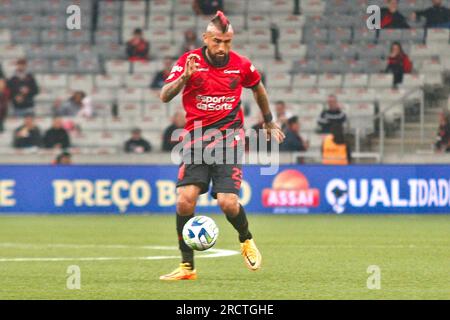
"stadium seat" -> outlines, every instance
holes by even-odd
[[[376,74],[371,74],[369,78],[369,82],[368,86],[371,88],[391,88],[393,83],[393,74],[387,73],[380,73]]]
[[[180,47],[174,44],[166,43],[159,43],[152,46],[150,54],[151,54],[151,57],[155,58],[162,59],[166,57],[176,57],[180,52]]]
[[[82,75],[76,74],[78,75],[70,75],[68,81],[69,89],[75,91],[79,91],[90,92],[93,90],[94,86],[94,81],[91,75]]]
[[[96,31],[95,36],[95,40],[96,44],[105,43],[117,43],[119,42],[119,38],[120,36],[118,31],[110,29],[112,30],[106,29],[108,30],[100,30]]]
[[[110,74],[106,75],[102,74],[99,74],[94,76],[95,84],[96,87],[101,89],[103,88],[107,88],[116,89],[122,86],[122,79],[120,75],[118,74]]]
[[[143,93],[141,89],[135,88],[122,88],[118,90],[117,98],[120,105],[121,104],[131,102],[141,102],[143,99]]]
[[[117,87],[98,86],[98,84],[97,83],[97,88],[91,91],[90,96],[94,104],[100,103],[105,104],[111,104],[116,98]]]
[[[151,44],[158,43],[172,43],[173,39],[173,34],[172,30],[162,29],[153,29],[151,30],[147,30],[145,34],[144,34],[146,38],[151,39]]]
[[[271,16],[271,22],[276,25],[280,28],[291,28],[299,30],[304,27],[305,21],[305,17],[303,16],[290,14],[284,15],[286,14],[279,14],[275,12],[273,12]]]
[[[247,0],[247,12],[250,13],[255,13],[267,14],[271,12],[271,0]]]
[[[291,60],[295,60],[304,59],[306,56],[307,49],[305,45],[298,43],[282,43],[280,44],[279,45],[279,50],[282,57]]]
[[[329,36],[329,42],[332,43],[347,43],[351,42],[352,38],[352,33],[351,29],[337,27],[339,28],[335,28],[331,29],[330,27]]]
[[[171,21],[171,16],[167,15],[157,14],[153,14],[149,16],[148,21],[148,28],[149,30],[158,29],[166,29],[170,28],[172,24]]]
[[[320,74],[318,77],[318,87],[321,88],[336,88],[341,87],[342,83],[342,77],[341,75],[331,74]]]
[[[287,0],[276,0],[271,2],[270,12],[273,14],[289,14],[293,13],[294,10],[293,1]]]
[[[43,44],[64,43],[65,41],[65,32],[61,30],[53,29],[45,29],[40,32],[40,42]]]
[[[363,28],[359,28],[354,31],[354,36],[353,41],[356,43],[374,43],[376,39],[376,32],[372,30],[370,30],[365,27]]]
[[[345,88],[363,88],[367,87],[368,83],[368,78],[369,78],[367,74],[350,73],[344,75],[343,86]]]
[[[391,42],[396,41],[401,41],[402,37],[402,30],[400,29],[381,29],[379,33],[378,41],[387,41]]]
[[[68,84],[68,80],[67,75],[63,74],[44,74],[43,77],[42,81],[38,82],[40,86],[48,88],[48,89],[61,88],[65,89],[66,88]]]
[[[311,28],[307,27],[305,27],[303,33],[303,40],[305,43],[322,42],[328,42],[328,29],[320,27]]]
[[[145,104],[161,103],[161,101],[159,97],[160,91],[158,90],[144,90],[143,95],[143,100]]]
[[[176,14],[191,14],[193,13],[193,9],[192,4],[194,3],[190,0],[177,0],[176,4],[173,9],[173,12]]]
[[[136,13],[131,13],[127,14],[124,14],[123,18],[122,19],[122,25],[124,29],[126,29],[145,28],[146,21],[145,20],[145,15],[143,15]]]
[[[87,44],[91,42],[91,36],[89,31],[87,30],[79,30],[81,31],[75,30],[71,30],[66,33],[66,39],[67,43],[72,44]]]
[[[48,59],[44,59],[40,58],[42,59],[32,59],[28,60],[28,70],[33,73],[47,73],[50,69],[49,61]]]
[[[296,115],[314,117],[312,118],[317,119],[323,109],[323,104],[321,103],[303,103],[298,105],[297,113],[298,114]]]
[[[449,29],[441,28],[428,28],[427,31],[426,39],[427,43],[438,42],[444,42],[448,43],[450,38],[450,31]]]
[[[168,0],[153,0],[155,1],[150,1],[150,6],[149,10],[151,14],[159,14],[170,15],[170,14],[172,11],[172,1]]]
[[[0,45],[5,44],[6,44],[10,43],[11,39],[11,34],[10,30],[4,29],[0,29]]]
[[[246,1],[238,0],[228,0],[224,2],[225,12],[226,12],[232,15],[233,14],[240,14],[247,13],[247,3]]]
[[[143,108],[143,116],[162,117],[167,117],[168,115],[169,108],[167,108],[167,105],[159,103],[145,103],[144,101]]]
[[[250,44],[261,43],[271,43],[271,34],[270,30],[261,28],[257,29],[256,28],[248,31],[248,40]]]
[[[290,88],[291,84],[291,77],[289,74],[282,72],[278,72],[276,73],[270,73],[270,77],[268,77],[268,87],[271,88],[275,89],[282,88]]]
[[[402,33],[402,41],[404,42],[423,43],[425,39],[425,34],[423,29],[407,29],[409,30],[404,30]]]
[[[111,74],[124,74],[129,73],[130,69],[130,66],[128,61],[124,60],[110,60],[105,63],[106,70],[107,72]]]
[[[120,101],[119,99],[119,116],[122,117],[141,117],[142,115],[142,107],[141,102],[136,102]]]
[[[38,30],[33,29],[29,28],[28,29],[24,28],[22,29],[17,29],[12,31],[12,38],[13,42],[19,44],[23,44],[27,43],[28,44],[39,43],[39,34]]]
[[[195,16],[191,14],[190,15],[186,14],[178,14],[173,16],[173,26],[175,30],[175,32],[182,32],[187,29],[195,29],[197,25],[197,21]]]
[[[138,74],[134,74],[126,75],[125,78],[125,86],[129,88],[149,88],[152,79],[151,78],[150,74],[142,73]]]
[[[98,15],[97,27],[99,30],[103,30],[118,31],[118,26],[120,26],[121,21],[119,15],[107,14],[102,14],[100,13],[99,17]]]
[[[280,44],[287,43],[292,43],[299,44],[302,38],[302,29],[300,29],[293,27],[283,27],[281,28],[280,29],[280,36],[279,40],[278,40]]]
[[[302,103],[322,103],[327,100],[326,99],[326,94],[324,90],[323,89],[315,88],[312,88],[308,89],[303,89],[297,90],[297,101],[301,102]]]
[[[310,59],[302,59],[293,63],[293,72],[296,73],[317,73],[318,65],[317,61]]]
[[[401,87],[406,89],[415,88],[419,88],[423,86],[424,82],[424,75],[422,74],[405,74],[403,78],[403,82],[401,83]]]
[[[259,59],[257,58],[264,59],[270,59],[268,58],[274,59],[275,55],[275,47],[273,44],[269,43],[257,43],[259,44],[252,45],[248,45],[247,47],[247,51],[251,53],[250,57],[253,59]],[[238,51],[241,55],[242,53]]]
[[[253,13],[247,15],[247,28],[250,29],[260,28],[269,29],[271,23],[270,18],[266,15],[265,15]]]
[[[292,86],[294,89],[297,88],[311,88],[316,87],[317,83],[317,76],[312,74],[306,74],[302,73],[294,76],[292,80]]]
[[[123,10],[124,14],[138,14],[142,13],[146,11],[146,1],[142,0],[128,0],[123,2]]]

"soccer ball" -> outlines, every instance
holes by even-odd
[[[185,225],[183,229],[183,240],[188,246],[194,250],[202,251],[206,250],[210,248],[215,244],[219,234],[219,230],[214,220],[208,217],[204,216],[197,216],[190,219]]]

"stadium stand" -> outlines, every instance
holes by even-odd
[[[387,111],[384,119],[386,132],[395,138],[400,128],[399,124],[403,111],[407,116],[406,122],[418,121],[418,105],[424,104],[426,122],[436,121],[436,109],[448,108],[448,81],[450,70],[449,29],[423,29],[424,22],[411,22],[412,29],[367,30],[365,20],[367,3],[384,5],[384,1],[348,0],[226,0],[225,9],[236,31],[234,42],[236,51],[249,56],[264,74],[271,99],[286,101],[292,114],[298,116],[302,127],[302,133],[311,143],[311,149],[319,149],[322,140],[316,132],[317,116],[325,106],[327,94],[336,94],[348,116],[347,132],[359,139],[369,139],[372,143],[358,143],[365,151],[377,150],[379,126],[377,113]],[[162,60],[167,56],[177,57],[180,52],[186,29],[194,29],[200,37],[209,18],[194,15],[190,0],[132,0],[126,1],[92,0],[0,0],[0,59],[5,76],[10,77],[14,71],[14,61],[19,57],[27,57],[30,70],[36,75],[41,90],[36,99],[37,122],[43,130],[48,128],[55,99],[67,100],[75,90],[85,91],[93,103],[95,119],[76,117],[71,120],[81,129],[81,133],[71,132],[74,152],[117,154],[123,152],[124,137],[133,127],[140,127],[157,151],[160,145],[162,129],[170,123],[170,117],[182,104],[179,96],[166,106],[159,102],[157,91],[150,90],[149,85],[157,72],[162,69]],[[392,75],[385,72],[390,43],[399,40],[414,64],[413,73],[405,75],[403,82],[398,89],[392,89]],[[125,44],[135,28],[141,28],[150,45],[150,61],[130,63],[126,58]],[[65,30],[65,9],[70,4],[80,5],[82,12],[82,30]],[[0,135],[2,141],[0,153],[9,154],[16,152],[9,144],[12,131],[20,121],[10,116],[5,123],[5,132]],[[401,3],[399,9],[407,17],[412,11],[429,6],[429,0],[409,0]],[[251,106],[246,126],[250,129],[259,110],[247,92],[243,98],[244,105]],[[426,130],[424,143],[418,145],[416,139],[411,150],[432,145],[435,131]],[[417,137],[417,128],[411,125],[405,134],[412,139]]]

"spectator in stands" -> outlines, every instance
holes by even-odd
[[[413,65],[407,54],[403,50],[402,46],[399,42],[395,42],[391,44],[390,54],[388,60],[388,64],[386,68],[386,72],[393,74],[394,78],[393,83],[393,88],[397,88],[398,84],[402,84],[404,73],[411,73]]]
[[[29,114],[33,115],[34,113],[33,109],[34,105],[34,97],[39,93],[39,89],[34,77],[32,74],[27,72],[27,63],[26,59],[19,59],[17,62],[15,74],[8,80],[8,88],[9,88],[14,109],[14,116],[24,116]]]
[[[194,12],[198,15],[213,15],[219,10],[224,11],[224,7],[223,0],[194,0],[193,3],[193,8]]]
[[[3,70],[0,62],[0,79],[5,79],[5,74],[4,76]]]
[[[184,41],[182,45],[180,55],[184,54],[186,52],[193,50],[202,46],[203,45],[199,38],[198,39],[196,31],[192,29],[189,29],[185,31],[184,36]]]
[[[287,125],[288,119],[292,117],[292,114],[288,111],[286,109],[286,104],[284,101],[280,100],[275,102],[275,112],[274,121],[281,127],[279,128],[285,129]]]
[[[412,13],[412,20],[416,20],[421,18],[425,18],[426,22],[425,27],[428,28],[450,28],[450,9],[445,7],[442,0],[432,0],[432,6],[424,10],[416,11]]]
[[[7,87],[7,85],[5,79],[1,78],[0,79],[0,133],[3,132],[4,128],[4,122],[7,116],[9,99],[9,93]]]
[[[439,119],[439,126],[436,138],[436,142],[435,145],[436,151],[441,152],[450,152],[450,123],[448,115],[444,113],[441,113]]]
[[[342,111],[337,99],[335,95],[332,94],[328,96],[328,109],[324,110],[321,114],[318,120],[319,129],[319,133],[330,133],[331,126],[335,123],[339,124],[344,125],[347,119],[346,114]]]
[[[57,101],[55,102],[53,112],[54,116],[63,117],[72,117],[77,116],[80,111],[83,107],[83,99],[85,99],[86,95],[83,91],[75,91],[72,95],[68,100],[63,102]]]
[[[24,124],[19,127],[14,131],[13,144],[14,148],[23,148],[40,147],[41,143],[41,136],[39,128],[34,124],[34,119],[32,115],[26,115],[24,119]]]
[[[388,6],[381,9],[381,29],[392,28],[409,28],[408,24],[405,17],[398,11],[398,0],[388,0],[387,2]]]
[[[53,164],[58,165],[68,165],[72,164],[72,160],[70,152],[64,151],[57,156],[53,162]]]
[[[170,73],[172,68],[173,63],[173,59],[170,57],[165,57],[163,63],[163,69],[158,72],[154,77],[152,82],[150,86],[153,89],[160,89],[164,86],[165,82],[164,82],[167,77]]]
[[[284,141],[279,145],[280,152],[299,152],[306,151],[309,146],[308,142],[303,139],[299,133],[300,131],[300,125],[299,120],[297,116],[292,116],[287,121],[287,126],[284,132],[286,137]]]
[[[176,129],[183,129],[185,125],[185,119],[184,115],[182,111],[176,111],[172,117],[171,125],[166,128],[163,135],[162,146],[162,150],[165,151],[172,151],[172,150],[179,142],[179,140],[172,140],[172,135]]]
[[[346,165],[352,162],[350,145],[347,141],[344,133],[344,129],[341,123],[336,122],[331,125],[330,130],[330,134],[325,136],[322,146],[322,163],[328,165]]]
[[[135,153],[139,154],[143,153],[150,152],[152,148],[150,143],[142,137],[141,130],[138,128],[136,128],[132,130],[132,135],[130,139],[126,141],[124,147],[124,151],[128,153]]]
[[[142,29],[136,28],[133,33],[133,37],[126,43],[126,51],[128,59],[132,62],[139,61],[147,61],[149,58],[149,49],[150,47],[149,42],[144,39]]]
[[[48,149],[54,149],[52,148],[61,149],[65,149],[70,147],[70,139],[68,134],[66,130],[64,129],[62,119],[58,117],[55,117],[51,128],[47,130],[44,136],[43,143],[44,147]]]

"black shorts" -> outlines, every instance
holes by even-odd
[[[177,187],[189,185],[195,185],[199,186],[201,190],[201,194],[208,192],[212,180],[212,188],[211,193],[213,198],[217,198],[217,193],[230,193],[239,195],[242,179],[242,163],[244,147],[244,139],[237,141],[233,146],[229,146],[214,151],[215,161],[206,160],[201,156],[195,160],[193,159],[198,152],[205,152],[206,145],[201,146],[199,149],[188,152],[184,152],[182,162],[179,169]],[[227,153],[228,150],[232,153]]]

